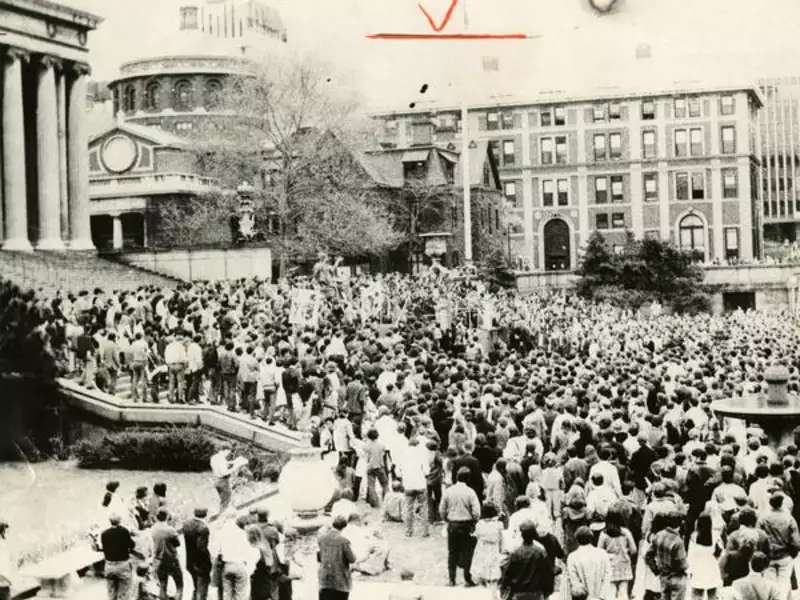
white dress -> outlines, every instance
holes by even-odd
[[[695,540],[695,535],[694,533],[690,542],[687,555],[689,582],[689,586],[694,589],[706,590],[713,589],[718,589],[722,587],[722,580],[717,558],[714,555],[714,545],[706,546],[697,544]]]

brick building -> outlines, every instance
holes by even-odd
[[[468,109],[470,138],[487,142],[497,160],[509,214],[515,215],[516,224],[511,253],[518,265],[529,270],[572,270],[577,266],[580,250],[594,230],[600,230],[613,246],[622,246],[628,229],[638,238],[657,237],[694,250],[702,260],[750,259],[760,254],[761,238],[757,182],[757,113],[764,103],[757,87],[676,86],[671,89],[574,95],[541,94],[537,99],[473,105]],[[461,137],[461,111],[452,107],[379,113],[381,141],[386,147],[436,143],[457,145]]]

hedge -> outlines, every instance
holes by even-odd
[[[84,440],[77,443],[72,447],[72,452],[81,468],[93,469],[118,468],[137,470],[158,470],[200,472],[208,470],[210,458],[216,452],[216,444],[213,438],[201,430],[193,428],[175,428],[164,431],[141,431],[135,430],[109,434],[98,440]]]
[[[72,446],[71,453],[78,461],[79,467],[89,469],[120,468],[134,470],[160,470],[186,472],[202,472],[208,470],[210,458],[217,450],[217,439],[200,429],[188,427],[154,431],[150,430],[132,430],[109,434],[98,440],[83,440]],[[234,443],[230,455],[247,457],[250,475],[253,480],[276,480],[282,468],[288,461],[288,456],[263,450],[252,444]]]

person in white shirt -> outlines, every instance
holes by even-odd
[[[423,531],[423,537],[429,536],[428,502],[427,495],[427,477],[430,467],[430,462],[426,447],[421,446],[417,437],[412,436],[406,449],[400,453],[399,460],[395,463],[401,477],[405,495],[405,515],[406,537],[412,537],[414,529],[414,516],[419,513]]]
[[[181,403],[185,402],[185,377],[187,361],[186,349],[180,336],[174,336],[167,345],[164,352],[164,357],[168,370],[169,379],[168,388],[168,394],[169,402],[174,403],[176,402]]]
[[[610,453],[607,448],[601,448],[598,455],[601,460],[591,467],[589,475],[589,487],[590,491],[594,487],[593,480],[595,475],[601,475],[605,485],[607,485],[618,499],[622,499],[622,494],[621,483],[619,477],[619,473],[616,467],[609,461]]]
[[[586,503],[589,516],[596,515],[604,520],[610,506],[617,501],[618,497],[611,488],[604,480],[603,475],[595,472],[590,478],[592,488],[587,495]]]
[[[245,515],[235,518],[231,513],[219,531],[212,538],[214,544],[211,556],[219,557],[222,568],[222,592],[221,597],[227,600],[250,600],[250,579],[261,556],[259,549],[248,541],[246,530],[249,520]]]
[[[215,487],[218,493],[220,500],[220,513],[224,512],[230,505],[232,494],[231,479],[235,474],[245,463],[244,459],[230,460],[231,446],[229,442],[224,442],[220,447],[219,451],[214,454],[210,460],[210,467],[215,480]]]
[[[199,343],[202,339],[200,335],[195,335],[193,340],[186,346],[187,368],[187,402],[191,404],[195,404],[199,402],[203,365],[203,353],[202,348]]]

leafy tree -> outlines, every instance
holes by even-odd
[[[337,79],[329,65],[306,57],[278,58],[263,65],[253,65],[250,73],[234,80],[227,86],[223,101],[228,114],[223,121],[207,120],[196,134],[195,151],[203,174],[216,178],[229,190],[246,181],[256,184],[256,214],[276,224],[270,241],[279,257],[281,272],[285,274],[289,256],[306,256],[312,248],[352,256],[378,253],[399,242],[393,222],[383,209],[381,194],[366,184],[368,178],[355,159],[358,151],[368,143],[366,119],[361,116],[359,99],[351,92],[355,87]],[[372,249],[365,246],[369,241],[376,244]]]
[[[482,277],[492,292],[496,292],[501,289],[510,289],[516,287],[516,277],[512,271],[510,262],[502,248],[497,245],[489,251],[481,266],[480,273]]]
[[[625,246],[620,254],[612,254],[602,234],[595,232],[590,239],[578,272],[581,277],[578,285],[579,293],[585,297],[635,308],[654,300],[670,305],[678,312],[695,312],[710,309],[710,298],[703,284],[704,275],[701,268],[695,264],[691,253],[682,250],[667,242],[649,239],[638,241],[628,231]]]

